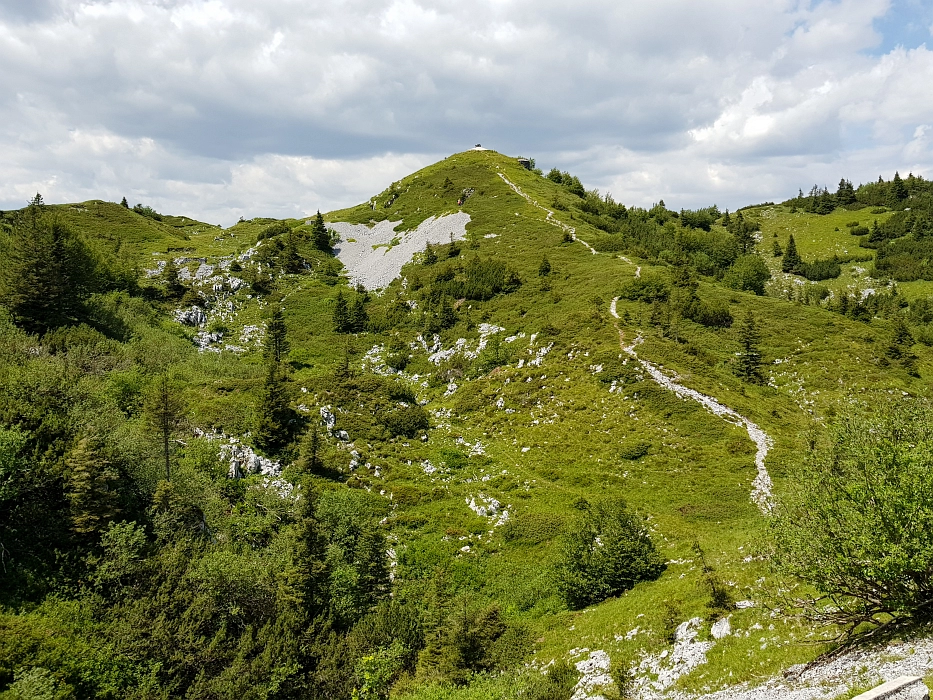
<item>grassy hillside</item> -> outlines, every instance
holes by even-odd
[[[755,448],[746,430],[659,386],[620,345],[644,338],[636,353],[762,427],[774,442],[766,462],[777,497],[806,446],[806,435],[852,397],[893,390],[928,396],[933,350],[914,344],[914,366],[889,361],[893,317],[880,312],[857,320],[823,303],[803,303],[785,290],[802,286],[776,268],[771,244],[794,235],[803,259],[864,253],[845,224],[892,216],[840,210],[828,215],[794,213],[780,204],[742,213],[760,225],[760,241],[744,251],[765,261],[773,274],[766,296],[747,291],[738,237],[719,213],[628,209],[596,192],[578,192],[569,176],[542,176],[491,150],[452,155],[395,183],[367,203],[325,215],[327,222],[400,221],[398,232],[458,209],[471,215],[466,241],[436,247],[436,261],[417,259],[384,291],[350,289],[336,260],[316,248],[308,222],[253,220],[223,230],[182,217],[153,219],[109,203],[64,204],[52,210],[78,234],[145,269],[173,258],[192,278],[175,291],[162,275],[140,278],[137,289],[91,295],[86,325],[29,335],[6,320],[4,431],[22,431],[33,455],[42,455],[43,490],[16,495],[26,505],[54,493],[60,510],[52,529],[18,505],[10,525],[42,532],[41,549],[17,542],[0,624],[0,693],[30,667],[47,668],[72,696],[313,697],[347,697],[381,658],[398,698],[569,697],[568,686],[550,696],[538,669],[605,651],[616,669],[633,671],[641,693],[681,690],[702,693],[734,683],[762,680],[827,648],[810,642],[825,633],[769,610],[777,581],[763,556],[770,519],[751,501]],[[609,496],[621,496],[643,521],[667,566],[660,577],[593,606],[573,611],[559,592],[557,566],[564,539],[588,506]],[[117,579],[105,579],[107,517],[90,533],[75,534],[69,503],[75,446],[93,423],[110,462],[119,466],[124,503],[110,520],[140,522],[147,547]],[[185,409],[173,438],[171,498],[160,480],[163,454],[147,407],[162,375],[171,376]],[[218,447],[232,437],[281,462],[282,474],[231,479]],[[735,375],[740,323],[750,311],[759,322],[764,382],[747,383]],[[353,527],[372,533],[372,566],[393,574],[358,600],[348,593],[364,576],[358,560],[340,550]],[[270,377],[277,377],[288,409],[282,447],[262,449]],[[280,367],[262,353],[266,329],[280,307],[289,342]],[[338,297],[364,310],[369,321],[350,334],[333,326]],[[833,292],[866,284],[867,262],[846,263],[840,278],[821,283]],[[321,493],[315,520],[327,545],[318,556],[305,538],[312,493]],[[65,385],[68,399],[49,398],[48,421],[23,407],[30,392],[53,393]],[[673,640],[677,627],[695,617],[693,646]],[[79,658],[104,640],[108,652],[89,670]],[[674,648],[698,653],[696,666],[671,666]],[[184,326],[174,315],[195,306],[204,311],[202,322]],[[322,565],[315,593],[294,583],[319,574],[295,552]],[[143,602],[156,591],[174,612],[166,617]],[[448,629],[476,640],[472,662]],[[407,641],[397,659],[380,629]],[[169,513],[186,534],[173,539],[163,532]],[[179,573],[171,581],[138,572],[146,567]],[[713,624],[729,618],[730,635],[713,637]],[[292,624],[289,611],[308,608],[308,621]],[[302,261],[297,273],[285,267],[292,248]],[[901,285],[919,299],[927,281]],[[694,215],[709,218],[705,229],[684,224]],[[132,627],[157,631],[145,641]],[[47,640],[67,639],[74,652]]]

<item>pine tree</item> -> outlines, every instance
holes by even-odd
[[[728,210],[726,210],[722,218],[722,226],[728,228],[732,221],[732,219]]]
[[[353,332],[365,332],[369,324],[369,318],[365,308],[364,300],[364,296],[358,295],[354,300],[350,312],[350,319],[349,323],[350,327]]]
[[[180,395],[180,387],[164,373],[153,381],[149,388],[143,404],[144,416],[149,427],[157,433],[162,444],[166,480],[171,481],[171,436],[179,426],[183,417],[184,405]]]
[[[272,455],[277,454],[288,444],[292,414],[286,389],[284,377],[278,364],[274,362],[269,362],[266,376],[257,408],[256,445],[266,453]]]
[[[791,234],[789,238],[782,262],[782,271],[786,273],[795,273],[800,267],[802,261],[797,250],[793,234]]]
[[[121,201],[121,206],[128,209],[129,207],[126,197],[123,197]]]
[[[422,261],[424,265],[432,265],[436,263],[438,259],[433,247],[428,243],[423,254]]]
[[[551,272],[551,266],[548,259],[545,254],[539,266],[538,273],[539,276],[542,277],[548,276]]]
[[[312,226],[312,243],[316,249],[327,252],[331,252],[330,240],[330,236],[327,230],[322,214],[318,211],[316,215],[314,223]]]
[[[891,340],[887,346],[885,354],[887,358],[898,362],[911,374],[916,374],[916,367],[917,357],[912,353],[911,348],[915,341],[905,321],[901,316],[895,318],[893,331]]]
[[[343,294],[342,290],[339,290],[334,304],[333,315],[333,325],[336,332],[341,333],[347,333],[352,330],[349,306]]]
[[[67,479],[67,494],[71,507],[71,528],[79,534],[88,534],[98,532],[119,514],[118,474],[111,466],[92,439],[84,436],[69,453],[65,461],[68,472]]]
[[[0,245],[0,300],[28,330],[40,332],[76,320],[80,315],[84,301],[90,292],[93,272],[96,262],[88,247],[61,221],[46,212],[42,196],[38,194],[16,219],[10,233]]]
[[[773,257],[779,257],[783,255],[783,251],[778,240],[775,239],[773,242]]]
[[[737,355],[736,374],[745,381],[752,383],[760,383],[762,379],[762,373],[761,369],[763,362],[761,353],[759,348],[760,336],[753,313],[749,311],[739,327],[738,340],[742,350]]]
[[[890,186],[890,193],[891,197],[896,203],[904,200],[908,197],[908,192],[905,184],[899,175],[899,172],[896,172]]]
[[[287,329],[284,320],[284,316],[280,306],[276,306],[272,311],[266,325],[266,333],[264,347],[264,355],[267,361],[278,363],[288,354],[289,344],[287,338]]]
[[[753,249],[755,242],[753,227],[747,223],[740,211],[731,223],[730,230],[742,255],[748,254]]]

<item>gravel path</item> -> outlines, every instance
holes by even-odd
[[[752,484],[751,499],[763,513],[768,514],[772,507],[772,482],[765,466],[765,460],[773,441],[760,427],[734,410],[720,403],[711,397],[677,383],[674,378],[669,377],[656,365],[637,356],[634,348],[643,341],[640,335],[630,346],[624,343],[623,334],[617,324],[621,349],[633,357],[656,382],[682,398],[688,398],[698,402],[714,414],[734,424],[744,427],[757,448],[755,459],[757,475]],[[614,318],[619,319],[617,308],[618,296],[611,301],[610,312]]]
[[[589,244],[576,236],[574,228],[554,218],[554,213],[534,200],[513,183],[502,173],[498,173],[499,177],[514,191],[529,202],[533,206],[547,213],[545,222],[557,227],[570,234],[574,241],[580,242],[583,245],[595,256],[598,252]]]
[[[335,256],[347,267],[352,284],[361,284],[366,288],[372,290],[384,288],[400,275],[403,265],[411,261],[415,253],[422,252],[427,244],[441,244],[464,239],[470,216],[462,211],[437,218],[429,217],[414,230],[401,232],[394,230],[401,222],[383,221],[371,226],[341,222],[328,223],[328,228],[335,230],[340,236],[341,242],[334,247]]]

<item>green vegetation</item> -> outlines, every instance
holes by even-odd
[[[765,550],[771,522],[752,500],[756,450],[745,429],[660,386],[630,352],[751,420],[774,441],[766,460],[781,520],[800,503],[832,502],[833,490],[807,491],[796,471],[814,433],[843,424],[841,403],[906,391],[921,406],[933,366],[933,302],[923,277],[887,286],[900,245],[926,240],[905,223],[927,184],[914,176],[892,183],[840,189],[828,214],[826,193],[730,212],[627,207],[555,169],[544,177],[491,150],[457,154],[400,180],[365,204],[305,220],[244,219],[226,230],[162,213],[161,220],[119,204],[43,205],[1,215],[4,262],[0,344],[0,695],[53,697],[570,698],[579,679],[580,648],[605,651],[613,683],[604,694],[637,695],[637,658],[668,666],[677,627],[693,618],[700,640],[714,644],[704,662],[670,683],[669,689],[704,693],[734,682],[755,682],[819,655],[827,629],[764,608],[777,583]],[[398,237],[428,218],[460,210],[470,215],[466,240],[431,245],[379,293],[348,285],[326,222],[400,221]],[[820,588],[822,572],[799,566],[804,548],[834,544],[787,530],[782,570],[801,599],[850,595],[851,589]],[[925,547],[920,532],[905,532],[912,549],[891,553],[885,573],[897,578]],[[802,261],[835,261],[841,275],[816,283],[800,275]],[[871,531],[871,513],[859,521],[867,557],[901,532]],[[911,485],[925,448],[918,437],[901,462]],[[815,438],[814,464],[829,464],[832,448],[831,435]],[[897,620],[916,620],[910,591],[900,592]],[[49,270],[73,270],[87,278],[65,288]],[[734,634],[713,639],[712,624],[728,616]],[[909,233],[869,241],[872,229]],[[836,617],[827,632],[837,635],[850,621]],[[22,269],[43,282],[24,288]]]

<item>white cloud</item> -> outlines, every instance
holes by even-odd
[[[870,179],[897,169],[929,170],[933,98],[920,88],[933,79],[933,54],[923,46],[870,55],[882,40],[874,22],[890,11],[890,0],[737,0],[567,3],[554,0],[480,0],[468,4],[419,0],[322,0],[311,5],[290,0],[95,0],[34,3],[0,0],[0,140],[6,156],[0,164],[0,206],[18,206],[38,188],[51,200],[122,196],[227,224],[241,215],[287,214],[360,202],[409,170],[480,141],[505,152],[534,155],[543,166],[559,165],[626,202],[646,205],[663,197],[671,206],[738,205],[757,199],[782,198],[813,182]]]

